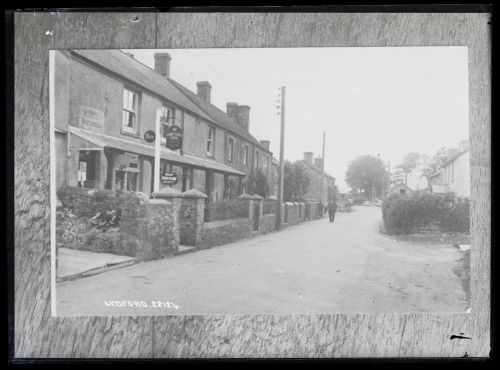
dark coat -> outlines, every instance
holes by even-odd
[[[337,205],[336,202],[329,202],[328,205],[328,212],[331,213],[335,213],[337,209]]]

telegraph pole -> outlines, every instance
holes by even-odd
[[[282,216],[283,190],[284,182],[284,146],[285,124],[285,86],[281,86],[281,96],[280,113],[281,119],[280,142],[280,156],[279,160],[278,195],[276,227],[278,230],[282,228],[282,222],[281,224]]]
[[[323,135],[323,140],[321,166],[321,172],[320,191],[320,202],[323,202],[323,195],[324,189],[323,191],[324,185],[324,168],[325,148],[325,143],[326,133],[324,130]]]

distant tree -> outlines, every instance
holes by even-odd
[[[362,189],[371,201],[377,193],[380,197],[381,196],[389,184],[389,174],[382,160],[376,157],[368,155],[363,155],[351,161],[347,170],[345,180],[347,184],[351,187],[354,193]]]
[[[407,181],[407,176],[412,170],[416,168],[418,164],[422,157],[422,155],[418,153],[414,152],[410,152],[412,153],[409,153],[405,156],[400,164],[396,166],[397,169],[401,169],[404,173],[404,182],[406,185]]]
[[[266,198],[269,194],[269,182],[267,177],[265,173],[261,169],[257,169],[248,176],[247,181],[247,193],[252,194],[257,194],[261,196]]]
[[[298,162],[292,163],[288,161],[285,161],[284,166],[283,189],[283,195],[284,201],[298,201],[303,199],[307,193],[309,186],[311,180],[307,172],[306,167],[302,163]]]
[[[442,147],[435,153],[433,157],[428,159],[423,169],[423,174],[427,176],[434,174],[439,171],[446,161],[459,152],[459,149],[455,148],[448,148]]]

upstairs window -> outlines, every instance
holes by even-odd
[[[257,150],[255,153],[255,169],[259,169],[260,167],[260,154]]]
[[[244,147],[243,158],[243,162],[244,166],[248,166],[249,152],[249,148],[248,144],[245,144]]]
[[[138,101],[138,94],[128,89],[124,88],[123,93],[123,102],[122,125],[122,129],[129,132],[136,133],[137,131],[137,123]]]
[[[212,157],[214,156],[214,146],[215,132],[215,128],[211,127],[210,126],[208,130],[207,143],[206,149],[208,157],[209,156]]]
[[[270,160],[269,156],[266,156],[265,166],[264,170],[266,171],[264,172],[268,172],[270,167]]]
[[[228,138],[227,145],[227,161],[229,162],[233,162],[234,144],[234,139],[232,138]]]
[[[160,121],[161,125],[161,143],[164,144],[166,143],[166,138],[168,127],[172,126],[174,124],[175,120],[175,109],[166,106],[162,106],[162,113]]]

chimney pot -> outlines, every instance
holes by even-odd
[[[197,82],[197,95],[204,100],[209,103],[211,103],[211,88],[212,88],[211,84],[207,81],[201,81]]]
[[[313,163],[313,152],[304,152],[304,161],[312,165]]]
[[[170,64],[171,58],[170,54],[166,53],[155,53],[154,56],[155,61],[154,66],[154,70],[160,74],[161,75],[168,78],[170,77]]]

